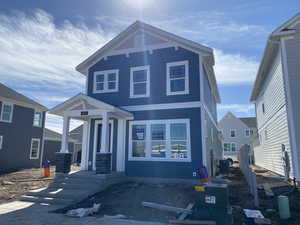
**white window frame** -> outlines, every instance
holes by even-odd
[[[3,122],[11,123],[12,121],[14,109],[14,104],[6,102],[2,102],[1,109],[0,121]],[[4,105],[8,105],[12,107],[12,108],[9,120],[3,120],[2,115],[3,117]]]
[[[130,121],[129,124],[129,133],[128,146],[129,144],[128,159],[130,161],[157,161],[180,162],[191,162],[191,148],[190,125],[190,119],[174,119],[170,120],[154,120],[134,121]],[[171,158],[171,146],[170,129],[170,125],[177,123],[184,123],[186,124],[187,134],[187,158]],[[166,126],[166,156],[165,158],[161,158],[151,157],[151,149],[152,151],[151,142],[151,124],[165,124]],[[135,125],[146,125],[146,138],[145,136],[146,148],[145,157],[133,157],[132,154],[132,126]]]
[[[245,129],[245,137],[250,137],[251,136],[250,131],[252,129]],[[247,130],[249,133],[249,135],[247,135]]]
[[[237,143],[233,142],[232,142],[230,146],[230,152],[237,152]],[[232,147],[233,143],[235,146],[235,151],[232,151]]]
[[[3,135],[0,135],[0,150],[2,150],[3,146]]]
[[[94,72],[93,81],[93,93],[105,93],[118,92],[119,90],[119,70],[117,69],[112,69],[114,70],[97,71]],[[115,73],[116,75],[116,85],[115,89],[108,89],[108,82],[109,84],[108,78],[108,74],[112,74],[110,73]],[[104,79],[103,84],[104,82],[103,90],[98,90],[96,89],[97,85],[96,78],[97,75],[104,75]]]
[[[36,111],[35,109],[34,113],[33,122],[33,126],[38,127],[42,127],[43,125],[43,112],[40,111]],[[35,115],[36,113],[40,113],[41,117],[40,118],[40,125],[35,125],[34,123],[35,119]]]
[[[144,66],[132,67],[130,69],[130,98],[137,98],[146,97],[150,97],[150,66],[148,65]],[[133,74],[133,72],[137,71],[141,71],[139,70],[146,70],[147,72],[146,79],[147,77],[146,86],[146,94],[135,95],[134,92]],[[143,82],[135,82],[138,83],[145,83]]]
[[[38,138],[32,138],[31,140],[30,155],[30,159],[39,159],[40,145],[40,139]],[[33,143],[34,141],[38,141],[38,146],[37,157],[32,157],[32,151]]]
[[[223,149],[224,153],[232,152],[231,151],[231,143],[229,142],[224,142],[223,145]],[[229,151],[225,151],[225,144],[228,144],[229,146]]]
[[[230,129],[229,137],[232,138],[236,138],[237,136],[237,134],[236,129]],[[235,135],[234,137],[231,136],[231,132],[234,131]]]
[[[180,95],[189,94],[189,64],[188,60],[184,61],[172,62],[166,64],[167,70],[166,68],[167,73],[166,76],[167,80],[166,84],[167,86],[167,95]],[[170,71],[170,67],[177,66],[181,66],[184,65],[185,67],[185,90],[183,91],[178,91],[172,92],[171,89],[171,84]],[[178,79],[183,79],[181,78],[175,78]],[[172,80],[174,80],[173,78]]]

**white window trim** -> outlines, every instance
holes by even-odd
[[[236,138],[237,136],[237,134],[236,129],[230,129],[229,137],[231,138]],[[231,136],[231,131],[234,131],[235,135],[234,137]]]
[[[39,159],[40,145],[40,139],[38,138],[32,138],[31,140],[30,155],[30,159]],[[33,141],[38,141],[38,146],[37,157],[32,157],[32,151]]]
[[[2,102],[1,109],[0,121],[3,122],[11,123],[12,121],[14,109],[14,104],[6,102]],[[2,118],[4,109],[4,105],[10,105],[12,108],[10,116],[10,118],[7,122],[7,120],[3,120]]]
[[[191,147],[190,126],[190,120],[188,119],[173,119],[171,120],[154,120],[134,121],[130,121],[129,124],[129,139],[128,144],[129,142],[128,160],[131,161],[157,161],[178,162],[191,162]],[[170,154],[168,149],[170,149],[170,137],[170,131],[169,126],[174,123],[184,123],[186,124],[187,132],[187,158],[175,158],[173,159],[168,157]],[[150,125],[152,124],[166,124],[166,146],[167,150],[166,154],[166,158],[157,158],[151,157],[151,144]],[[133,157],[132,154],[132,126],[134,125],[146,125],[146,137],[145,141],[146,143],[146,148],[145,157]]]
[[[2,150],[3,146],[3,135],[0,135],[0,150]]]
[[[33,126],[36,127],[42,127],[43,125],[43,112],[35,110],[34,113],[33,122]],[[35,116],[36,113],[40,113],[41,114],[40,121],[41,119],[40,123],[41,121],[40,125],[36,125],[34,124]]]
[[[231,151],[231,143],[229,142],[224,142],[223,145],[223,149],[224,153],[232,152]],[[225,151],[225,149],[224,145],[227,144],[229,145],[229,151]]]
[[[187,60],[185,61],[171,62],[166,64],[167,70],[166,68],[167,74],[166,73],[167,83],[166,81],[167,88],[167,95],[180,95],[189,94],[189,63]],[[171,84],[170,73],[170,67],[175,66],[181,66],[184,65],[185,67],[185,89],[186,90],[182,91],[171,92],[171,87],[170,82]]]
[[[117,69],[112,69],[114,70],[97,71],[94,72],[93,81],[93,93],[105,93],[118,92],[119,90],[119,70]],[[115,89],[108,89],[108,74],[110,74],[111,73],[115,73],[116,75],[116,85]],[[104,75],[104,89],[102,90],[97,90],[96,87],[97,82],[96,81],[96,76],[102,74]]]
[[[150,67],[148,64],[147,66],[131,67],[130,70],[130,98],[137,98],[146,97],[150,97]],[[139,70],[146,70],[147,72],[146,90],[146,94],[138,95],[134,95],[133,75],[133,72],[137,71],[141,71]]]
[[[237,152],[237,143],[233,142],[231,142],[230,145],[230,152]],[[235,151],[232,151],[232,147],[233,143],[235,146]]]

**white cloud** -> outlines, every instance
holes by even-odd
[[[222,111],[229,111],[238,113],[253,114],[255,108],[253,104],[220,104],[222,105],[218,105],[218,109]]]
[[[218,84],[231,85],[236,85],[244,83],[252,83],[255,79],[259,64],[258,62],[253,59],[243,56],[239,54],[226,54],[220,50],[215,50],[215,62],[216,60],[215,71],[216,77]]]
[[[66,21],[60,26],[55,25],[53,16],[41,10],[37,10],[31,15],[18,12],[10,15],[0,13],[0,81],[34,99],[50,108],[72,96],[84,90],[84,76],[75,71],[75,66],[99,48],[133,21],[135,18],[110,18],[104,17],[96,18],[98,25],[93,28],[89,28],[82,22],[76,24]],[[194,15],[178,17],[174,19],[145,21],[187,38],[202,43],[226,43],[233,42],[239,38],[252,38],[264,34],[264,28],[255,25],[239,24],[225,18],[223,14],[215,12],[208,13],[202,12]],[[253,81],[257,67],[257,62],[241,55],[228,54],[216,49],[216,75],[219,84],[232,84],[247,83]],[[48,115],[46,126],[61,131],[61,120],[54,116]],[[105,31],[103,27],[108,27]]]

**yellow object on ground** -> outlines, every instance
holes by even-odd
[[[201,192],[205,191],[205,186],[195,186],[195,191],[200,191],[198,192],[203,191]]]

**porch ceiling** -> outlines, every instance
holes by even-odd
[[[120,118],[132,119],[133,118],[133,114],[125,110],[119,108],[115,106],[108,104],[104,102],[88,96],[82,93],[79,93],[79,94],[54,107],[48,112],[51,114],[62,116],[69,114],[72,116],[70,113],[74,112],[75,114],[78,113],[85,111],[89,112],[87,116],[85,113],[82,117],[93,116],[97,115],[101,116],[101,111],[110,113],[113,117]],[[81,114],[74,116],[79,118]]]

